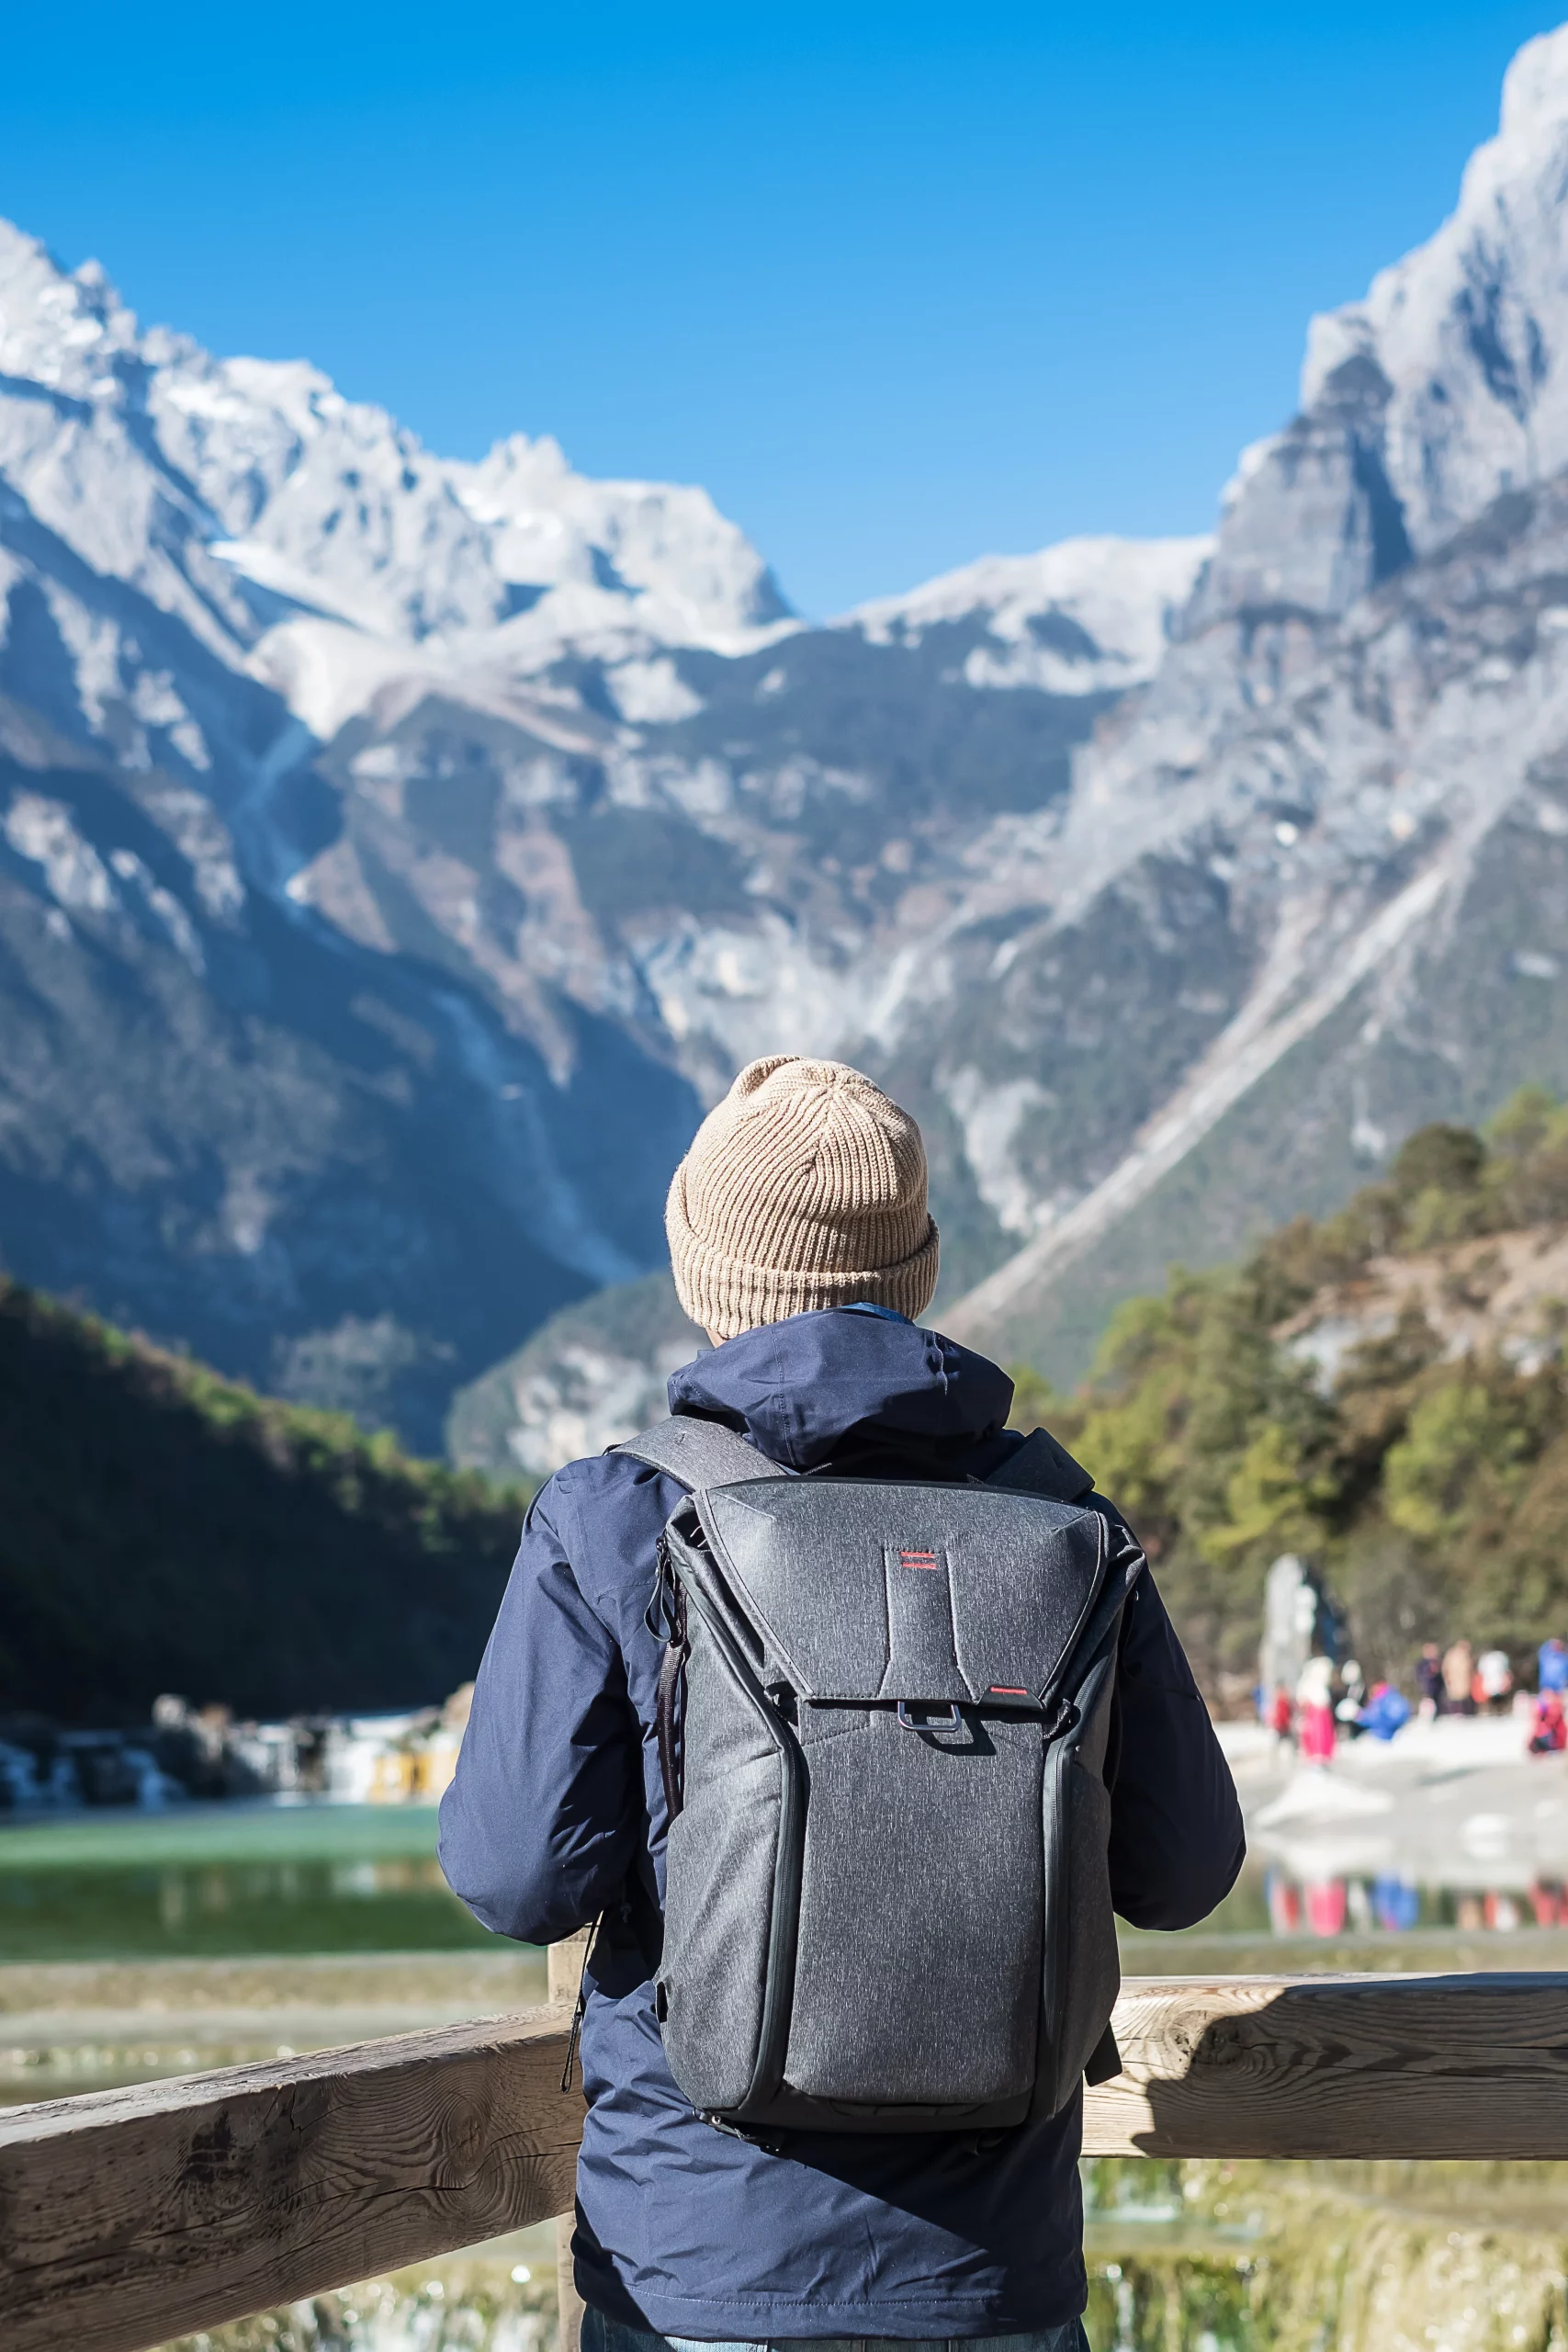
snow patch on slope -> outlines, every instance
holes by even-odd
[[[1206,537],[1142,540],[1103,536],[1069,538],[1032,555],[987,557],[939,577],[906,594],[876,600],[856,608],[836,625],[859,629],[872,643],[919,643],[935,627],[984,618],[987,640],[967,653],[964,674],[974,686],[1033,686],[1060,695],[1123,687],[1152,676],[1163,657],[1173,616],[1185,605],[1213,542]]]

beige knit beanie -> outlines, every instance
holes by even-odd
[[[918,1125],[866,1076],[842,1063],[774,1055],[750,1063],[703,1123],[673,1179],[667,1202],[666,1225],[675,1285],[687,1316],[720,1339],[803,1312],[860,1302],[874,1303],[918,1318],[931,1300],[938,1271],[938,1232],[928,1213],[926,1158]]]

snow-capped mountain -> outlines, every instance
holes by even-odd
[[[141,328],[94,265],[68,273],[22,232],[0,226],[0,1252],[6,1264],[288,1391],[337,1401],[432,1442],[446,1395],[569,1297],[654,1262],[663,1182],[706,1091],[779,1015],[733,986],[733,962],[798,929],[802,996],[828,996],[864,876],[835,884],[844,808],[858,807],[876,873],[913,875],[931,812],[886,839],[859,752],[944,795],[982,761],[986,794],[1037,798],[1149,640],[1132,577],[1095,601],[1105,552],[1014,589],[994,643],[1000,660],[1072,627],[1059,693],[1013,697],[1000,730],[976,727],[985,698],[947,673],[990,641],[988,611],[921,613],[896,648],[874,622],[814,631],[788,616],[760,557],[699,489],[584,480],[549,440],[512,436],[477,466],[445,460],[304,364],[215,359],[181,335]],[[771,859],[787,903],[757,884]],[[953,741],[931,760],[935,711]],[[707,1018],[705,973],[727,1017]]]
[[[1115,1295],[1157,1277],[1167,1255],[1228,1255],[1250,1223],[1329,1204],[1422,1115],[1483,1113],[1522,1077],[1568,1081],[1568,30],[1529,45],[1509,73],[1500,133],[1471,164],[1453,220],[1347,310],[1313,323],[1300,416],[1245,455],[1213,541],[1074,540],[1034,556],[994,557],[818,628],[786,613],[760,557],[699,490],[584,481],[548,440],[509,439],[476,467],[446,460],[303,365],[220,359],[134,320],[92,266],[68,274],[18,232],[0,235],[0,1251],[10,1269],[194,1343],[233,1368],[432,1433],[445,1396],[577,1296],[656,1266],[662,1184],[699,1108],[752,1053],[785,1046],[860,1057],[911,1099],[931,1142],[951,1321],[1003,1349],[1070,1368]]]
[[[381,409],[348,401],[307,363],[213,358],[188,339],[156,327],[144,334],[93,262],[67,276],[38,243],[6,224],[0,232],[0,363],[10,401],[41,409],[29,434],[17,412],[7,414],[6,471],[40,516],[101,569],[121,571],[140,559],[137,538],[155,537],[146,498],[152,480],[187,514],[201,543],[235,577],[302,609],[406,642],[496,628],[557,597],[551,636],[557,642],[620,628],[654,641],[728,643],[784,613],[761,560],[699,488],[588,481],[571,471],[554,441],[513,435],[476,465],[437,458]],[[151,469],[140,481],[127,457],[134,447]]]
[[[1455,211],[1429,242],[1376,277],[1366,298],[1311,321],[1297,417],[1288,428],[1247,448],[1226,494],[1224,527],[1203,611],[1294,602],[1312,611],[1337,611],[1416,556],[1429,555],[1500,493],[1549,480],[1568,465],[1568,28],[1533,40],[1517,55],[1505,80],[1499,132],[1469,160]],[[1295,534],[1280,536],[1281,500],[1288,501]]]
[[[35,518],[95,571],[143,589],[225,660],[244,648],[256,675],[286,686],[340,662],[352,678],[391,665],[399,649],[427,648],[430,669],[458,658],[503,683],[572,647],[639,652],[667,642],[742,647],[786,610],[759,556],[700,489],[586,480],[571,471],[554,441],[513,435],[476,466],[435,458],[381,409],[347,401],[310,365],[211,357],[188,339],[157,328],[144,334],[94,263],[68,276],[35,241],[0,223],[0,465]],[[332,725],[342,707],[301,714]],[[357,659],[335,630],[365,641]]]

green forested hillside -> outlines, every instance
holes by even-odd
[[[1312,1556],[1349,1611],[1356,1651],[1370,1668],[1407,1675],[1416,1645],[1461,1634],[1509,1647],[1521,1666],[1546,1632],[1568,1632],[1568,1381],[1560,1344],[1568,1324],[1568,1112],[1540,1090],[1525,1090],[1483,1134],[1436,1125],[1410,1137],[1382,1181],[1364,1188],[1337,1217],[1286,1226],[1238,1269],[1198,1275],[1174,1270],[1163,1295],[1130,1301],[1111,1321],[1089,1383],[1070,1400],[1021,1371],[1015,1422],[1048,1421],[1125,1510],[1142,1535],[1198,1668],[1212,1690],[1254,1669],[1266,1564],[1284,1549]]]
[[[477,1476],[404,1457],[389,1436],[367,1437],[346,1419],[279,1404],[0,1279],[0,1713],[38,1713],[79,1724],[137,1721],[164,1690],[251,1714],[398,1706],[437,1700],[475,1670],[516,1543],[524,1498]]]

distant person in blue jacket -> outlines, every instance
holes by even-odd
[[[484,1661],[455,1781],[442,1805],[441,1859],[450,1883],[485,1926],[543,1945],[599,1919],[581,2043],[587,2112],[578,2177],[574,2275],[586,2305],[584,2352],[660,2352],[660,2342],[781,2346],[799,2340],[992,2338],[1021,2352],[1078,2352],[1086,2290],[1078,2172],[1081,2108],[977,2142],[953,2135],[795,2134],[776,2153],[700,2120],[669,2074],[654,2008],[667,1820],[654,1730],[661,1644],[646,1625],[660,1533],[684,1490],[668,1476],[613,1453],[561,1469],[536,1496]],[[1022,1440],[1006,1428],[1012,1384],[994,1363],[916,1324],[935,1288],[938,1250],[919,1127],[867,1079],[841,1064],[780,1056],[750,1064],[701,1128],[671,1186],[666,1224],[681,1302],[716,1346],[670,1380],[671,1410],[720,1420],[792,1470],[950,1481],[987,1476]],[[1110,1858],[1115,1906],[1135,1927],[1167,1929],[1196,1924],[1228,1891],[1244,1859],[1243,1827],[1232,1780],[1157,1589],[1145,1572],[1127,1609],[1122,1640]]]
[[[1396,1687],[1384,1680],[1373,1685],[1366,1702],[1359,1711],[1358,1719],[1361,1731],[1383,1742],[1391,1741],[1409,1720],[1412,1711],[1409,1702]]]
[[[1538,1688],[1540,1693],[1568,1691],[1568,1646],[1560,1636],[1551,1636],[1540,1645],[1538,1655]]]

